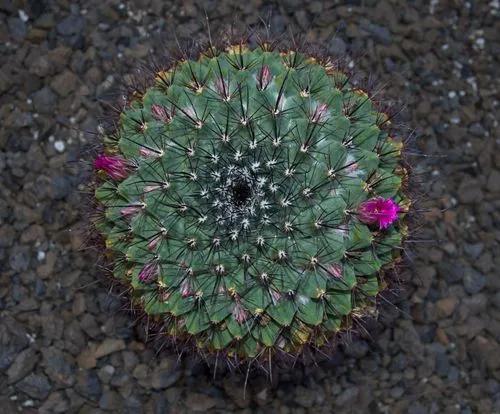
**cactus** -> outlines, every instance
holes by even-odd
[[[352,327],[354,321],[375,310],[377,296],[387,285],[384,274],[396,264],[406,234],[405,215],[410,203],[402,188],[406,175],[401,159],[403,143],[390,134],[390,117],[378,107],[372,96],[353,84],[348,73],[332,59],[308,56],[305,52],[292,49],[276,51],[266,42],[254,48],[243,42],[221,48],[211,47],[195,59],[182,59],[155,72],[153,84],[136,95],[122,108],[115,131],[104,138],[104,151],[94,162],[100,178],[95,194],[103,213],[96,225],[113,260],[113,277],[125,285],[135,306],[160,325],[163,338],[193,344],[201,352],[246,360],[280,353],[299,355],[308,347],[321,348]]]

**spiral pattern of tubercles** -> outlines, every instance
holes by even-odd
[[[114,276],[131,288],[133,301],[160,324],[164,335],[193,341],[198,348],[243,357],[257,357],[267,349],[299,353],[307,343],[320,347],[341,330],[349,327],[352,316],[372,309],[376,295],[384,288],[382,271],[396,259],[405,227],[402,219],[407,201],[402,192],[401,144],[380,126],[388,117],[378,112],[369,95],[351,86],[348,76],[335,67],[293,51],[279,53],[259,48],[252,50],[240,45],[220,52],[217,56],[202,56],[196,61],[186,60],[158,73],[154,84],[122,111],[118,129],[103,159],[95,165],[107,178],[95,192],[106,213],[98,225],[115,260]],[[391,202],[393,216],[384,215],[384,225],[377,226],[378,211],[369,210],[376,199],[378,209]]]

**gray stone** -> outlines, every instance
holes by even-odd
[[[465,270],[463,282],[464,282],[464,287],[467,293],[473,295],[480,292],[484,288],[486,284],[486,277],[482,274],[472,268],[469,268]]]
[[[19,41],[23,39],[26,35],[27,31],[26,24],[19,18],[9,18],[7,21],[10,34],[15,40]]]
[[[85,21],[82,16],[74,15],[70,15],[62,20],[57,24],[56,29],[58,33],[64,36],[69,36],[79,34],[84,29],[85,25]]]
[[[216,405],[215,399],[205,394],[193,392],[189,392],[185,401],[186,407],[191,410],[195,412],[202,412],[208,410]]]
[[[24,246],[15,246],[12,250],[9,257],[9,264],[11,268],[15,271],[20,272],[27,270],[29,266],[30,259],[30,255],[28,247]]]
[[[52,114],[55,108],[56,104],[56,95],[49,87],[45,86],[33,94],[32,97],[34,107],[37,112],[45,114]]]
[[[31,348],[27,348],[19,353],[14,360],[14,361],[7,371],[8,382],[9,384],[14,383],[25,377],[29,373],[32,371],[35,366],[37,361],[36,352]]]
[[[103,393],[99,401],[99,407],[104,410],[108,411],[112,411],[116,412],[120,410],[122,404],[122,400],[119,394],[113,391],[109,390]]]
[[[181,373],[179,370],[175,369],[174,370],[170,369],[156,369],[152,374],[151,382],[151,386],[155,389],[162,389],[170,387],[178,381],[180,377]]]
[[[68,69],[54,78],[50,85],[53,90],[61,97],[65,97],[69,95],[75,91],[78,86],[79,82],[78,77]]]
[[[101,384],[97,375],[93,370],[84,370],[77,373],[76,378],[75,390],[79,393],[85,397],[95,401],[99,400],[102,390]]]
[[[45,368],[45,372],[53,382],[61,386],[71,386],[75,381],[74,373],[75,369],[70,357],[55,347],[51,347],[42,350],[43,362]]]
[[[49,394],[52,388],[51,384],[45,375],[41,374],[31,373],[22,380],[16,384],[16,388],[31,397],[41,400],[45,399]]]
[[[345,54],[347,50],[347,48],[346,44],[343,39],[337,36],[336,36],[330,41],[329,45],[329,49],[332,54],[336,56],[341,56]]]
[[[386,45],[390,44],[392,41],[392,36],[390,30],[386,27],[381,26],[373,23],[369,23],[363,27],[365,31],[366,31],[376,40]]]

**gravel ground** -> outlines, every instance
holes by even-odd
[[[346,3],[296,0],[235,2],[138,0],[132,1],[0,0],[0,413],[53,413],[148,412],[163,413],[205,412],[316,413],[500,413],[500,287],[498,246],[500,239],[500,143],[498,132],[500,3],[496,1],[351,0]],[[81,249],[83,238],[79,208],[84,199],[80,191],[85,177],[75,163],[96,127],[100,108],[96,98],[106,96],[118,82],[117,72],[132,69],[134,60],[147,57],[155,33],[161,30],[194,37],[203,33],[205,9],[214,29],[237,16],[241,24],[254,24],[272,12],[271,23],[278,32],[293,24],[311,40],[327,42],[335,54],[347,51],[357,56],[357,68],[377,74],[389,95],[407,103],[403,121],[418,132],[418,148],[431,157],[421,159],[418,170],[430,171],[423,186],[432,207],[422,215],[412,271],[404,271],[405,288],[396,306],[385,306],[371,338],[360,339],[319,366],[275,371],[272,383],[259,375],[250,379],[245,400],[242,394],[244,375],[213,375],[202,363],[176,362],[176,357],[168,354],[156,359],[154,350],[144,344],[144,334],[120,308],[120,301],[99,283],[93,254]]]

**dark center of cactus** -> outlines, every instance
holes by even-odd
[[[241,206],[247,203],[252,195],[252,190],[248,182],[242,179],[238,179],[233,183],[232,188],[232,197],[234,202],[237,206]]]
[[[246,230],[254,228],[260,217],[259,211],[261,210],[260,204],[265,195],[264,185],[264,181],[246,166],[238,166],[231,165],[216,171],[215,180],[218,185],[212,185],[212,191],[208,194],[207,201],[212,208],[215,207],[218,212],[216,219],[218,225],[229,225],[233,231],[236,228],[240,227]],[[207,179],[207,187],[215,181],[213,172]]]

